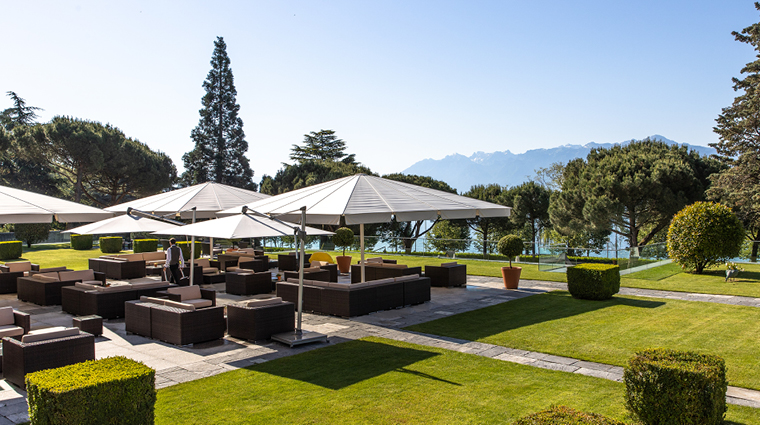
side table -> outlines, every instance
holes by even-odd
[[[73,318],[73,326],[80,329],[81,331],[89,333],[96,336],[102,335],[102,317],[97,315],[90,315],[88,316],[81,316]]]

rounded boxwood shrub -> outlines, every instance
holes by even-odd
[[[615,265],[601,264],[581,264],[567,269],[567,274],[568,290],[573,297],[577,298],[593,300],[605,300],[610,298],[615,294],[619,292],[620,284],[620,280],[619,267]]]
[[[710,425],[723,423],[726,410],[726,398],[727,386],[725,361],[717,356],[658,348],[645,350],[636,354],[630,361],[624,372],[624,381],[626,389],[626,403],[629,410],[645,424],[699,424]]]
[[[72,249],[77,250],[91,250],[93,246],[93,235],[86,235],[72,234],[70,237],[70,245]]]
[[[355,240],[354,233],[350,228],[344,227],[336,229],[335,234],[332,238],[332,242],[337,246],[343,248],[343,256],[345,256],[345,252],[346,248],[352,246]]]
[[[624,422],[609,418],[598,414],[582,412],[565,406],[552,406],[551,408],[543,411],[537,412],[517,420],[512,425],[624,425]]]
[[[499,253],[503,255],[509,259],[510,269],[512,266],[512,260],[517,256],[521,254],[523,250],[524,244],[522,240],[519,236],[515,235],[506,235],[499,240],[497,247]]]
[[[674,261],[681,265],[682,269],[694,270],[696,274],[701,274],[705,267],[721,263],[738,256],[746,233],[741,223],[734,213],[726,205],[710,202],[698,202],[686,207],[674,216],[668,231],[667,242],[668,255]]]
[[[0,260],[18,259],[22,256],[22,241],[7,241],[5,242],[0,242]]]
[[[100,248],[101,252],[106,253],[118,253],[121,251],[123,244],[123,237],[100,237],[99,240]]]
[[[177,246],[181,248],[183,255],[184,260],[189,260],[191,252],[191,242],[187,241],[183,241],[181,242],[177,242]],[[202,248],[202,243],[197,241],[195,243],[195,257],[196,259],[200,257]]]
[[[158,239],[135,239],[133,242],[134,253],[153,252],[157,251],[158,247]]]

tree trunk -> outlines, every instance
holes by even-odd
[[[82,174],[81,167],[77,167],[77,174],[75,186],[75,200],[77,203],[81,202],[82,192]]]
[[[751,262],[757,262],[758,250],[760,247],[760,241],[752,241],[752,247],[750,259]]]
[[[413,245],[414,245],[415,239],[411,238],[405,238],[403,239],[402,239],[405,250],[405,254],[411,254]]]

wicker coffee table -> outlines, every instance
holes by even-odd
[[[95,315],[91,315],[85,316],[76,317],[72,319],[74,327],[79,328],[81,331],[89,333],[96,336],[102,335],[102,317]]]

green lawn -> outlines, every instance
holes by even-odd
[[[97,258],[103,254],[98,247],[87,251],[79,251],[68,248],[69,244],[46,245],[35,245],[30,249],[25,246],[23,248],[22,258],[14,261],[30,261],[35,264],[39,264],[43,268],[65,266],[73,270],[83,270],[89,268],[88,261],[89,258]]]
[[[730,384],[760,390],[760,308],[687,301],[619,296],[607,301],[591,301],[574,299],[565,291],[555,291],[456,315],[409,327],[410,330],[528,350],[623,366],[635,352],[648,347],[665,347],[682,350],[690,350],[719,355],[726,360]]]
[[[623,276],[621,280],[621,286],[649,289],[714,294],[735,295],[753,297],[760,297],[760,265],[754,264],[740,264],[744,269],[733,282],[725,282],[725,266],[718,266],[707,270],[701,275],[682,272],[677,264],[672,263],[667,265]]]
[[[531,367],[462,353],[376,338],[343,343],[159,390],[156,411],[156,424],[232,424],[241,423],[376,424],[418,423],[432,424],[471,423],[511,423],[519,417],[559,404],[603,414],[623,420],[629,420],[624,407],[624,384],[600,379]],[[756,409],[729,406],[727,417],[736,424],[760,424],[760,415]]]

